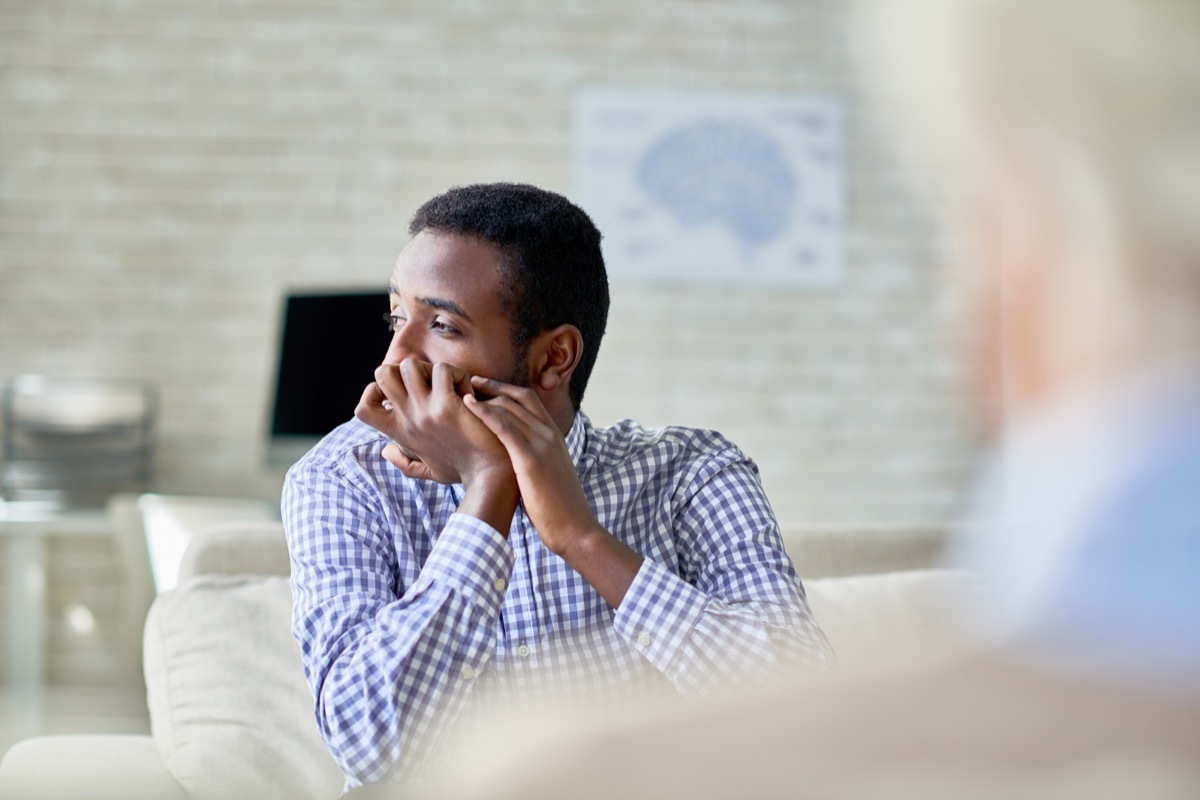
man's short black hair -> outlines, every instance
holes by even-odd
[[[563,196],[528,184],[494,183],[456,187],[427,201],[416,211],[408,230],[413,236],[425,230],[479,237],[496,247],[500,255],[502,283],[508,292],[502,301],[513,327],[513,342],[521,353],[539,333],[567,323],[579,328],[583,341],[583,353],[570,381],[570,397],[578,410],[605,331],[610,299],[607,277],[600,245],[601,234],[586,213]]]

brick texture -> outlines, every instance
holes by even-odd
[[[0,8],[0,373],[113,374],[153,379],[161,390],[160,489],[181,493],[277,496],[283,472],[265,466],[264,452],[282,293],[289,288],[381,286],[405,241],[407,220],[419,202],[453,184],[512,178],[570,192],[570,103],[575,89],[596,85],[834,92],[847,99],[848,229],[846,279],[832,289],[773,292],[616,285],[610,329],[585,406],[599,423],[630,415],[652,425],[677,422],[718,428],[758,459],[771,498],[785,524],[880,522],[940,524],[954,516],[973,442],[954,354],[953,308],[943,293],[930,226],[902,187],[881,131],[862,109],[849,54],[848,3],[830,0],[444,1],[326,0],[7,0]]]

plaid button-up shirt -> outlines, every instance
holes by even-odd
[[[578,412],[566,441],[589,504],[606,530],[646,558],[619,608],[615,610],[563,560],[544,547],[524,511],[518,508],[507,538],[476,518],[455,512],[465,493],[464,487],[409,479],[380,457],[384,436],[356,420],[336,429],[289,471],[283,492],[283,512],[292,560],[293,632],[300,645],[305,673],[314,694],[319,731],[352,786],[404,777],[424,760],[449,722],[480,696],[542,690],[561,682],[592,692],[626,691],[665,681],[684,694],[705,694],[723,682],[756,680],[784,661],[824,662],[829,648],[811,615],[752,460],[715,432],[677,427],[646,429],[631,421],[600,429]]]

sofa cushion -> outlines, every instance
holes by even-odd
[[[166,767],[193,800],[227,800],[231,798],[333,798],[340,794],[343,776],[320,740],[313,714],[311,696],[302,672],[299,650],[290,633],[291,592],[286,577],[199,575],[156,598],[145,627],[145,669],[152,734]]]
[[[159,755],[150,737],[142,735],[104,734],[100,735],[62,735],[37,737],[20,741],[5,753],[0,769],[0,797],[24,800],[63,800],[67,798],[84,798],[97,800],[187,800],[180,786],[164,768]]]
[[[193,800],[288,797],[297,800],[337,797],[342,787],[342,775],[320,739],[312,710],[312,699],[302,673],[299,650],[290,633],[291,594],[287,578],[279,576],[198,575],[157,598],[147,620],[145,639],[146,679],[153,737],[166,767]],[[842,666],[868,666],[899,651],[937,643],[944,637],[955,599],[969,585],[966,576],[938,569],[863,576],[816,579],[805,583],[813,612],[833,645]]]

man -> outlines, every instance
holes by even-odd
[[[598,232],[585,213],[560,196],[528,185],[494,184],[453,189],[418,209],[389,283],[392,343],[350,422],[338,428],[289,471],[282,499],[291,556],[295,630],[314,697],[318,727],[351,786],[404,779],[425,761],[450,722],[483,694],[511,695],[548,685],[625,691],[665,681],[684,694],[704,695],[723,682],[756,681],[784,661],[822,662],[828,656],[751,460],[717,433],[679,428],[647,430],[628,420],[608,429],[595,427],[579,408],[605,327],[609,297]]]
[[[520,738],[521,745],[488,751],[489,764],[451,773],[437,797],[542,798],[951,798],[1200,797],[1200,399],[1200,3],[1180,0],[873,0],[863,16],[864,48],[892,135],[950,217],[949,233],[969,258],[957,276],[975,350],[970,366],[981,379],[980,408],[997,438],[980,493],[983,525],[963,531],[956,553],[978,576],[982,604],[968,620],[979,654],[946,656],[928,669],[813,683],[796,679],[749,698],[655,715],[624,710],[571,737]]]

